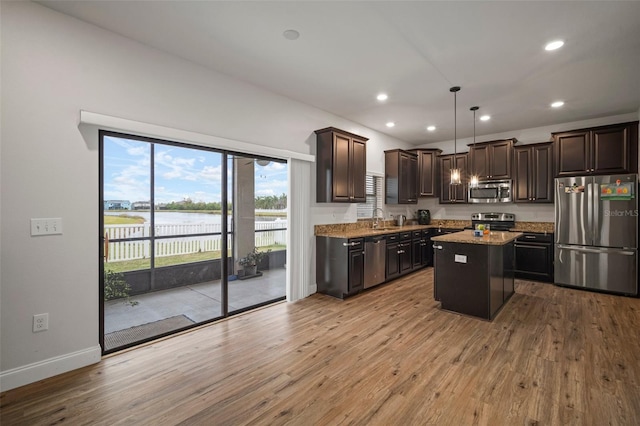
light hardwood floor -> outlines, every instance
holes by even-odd
[[[429,268],[344,301],[317,294],[296,303],[282,303],[104,359],[101,363],[4,393],[0,396],[1,425],[79,424],[192,425],[291,424],[296,425],[421,425],[425,424],[448,425],[640,425],[640,300],[556,287],[549,284],[517,281],[516,293],[492,323],[439,310],[432,297],[433,271]]]

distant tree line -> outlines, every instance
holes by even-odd
[[[255,207],[258,209],[276,209],[281,210],[287,208],[287,195],[283,193],[279,196],[259,196],[255,198]]]
[[[179,202],[171,202],[166,204],[161,207],[162,209],[171,210],[200,210],[221,211],[222,207],[220,202],[211,202],[207,203],[203,202],[194,202],[190,199],[186,199]],[[231,203],[228,203],[228,207],[231,208]]]
[[[195,202],[188,198],[178,202],[172,202],[161,205],[159,209],[172,210],[198,210],[221,211],[222,207],[220,202]],[[281,210],[287,208],[287,195],[283,193],[281,196],[259,196],[255,198],[255,209]],[[231,203],[228,203],[228,208],[231,209]]]

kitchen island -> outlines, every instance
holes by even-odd
[[[432,237],[435,251],[434,298],[441,302],[442,309],[488,320],[492,320],[499,311],[514,293],[514,241],[521,236],[522,232],[492,232],[477,238],[472,230]]]

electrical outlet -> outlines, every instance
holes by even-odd
[[[31,218],[31,236],[52,235],[62,234],[62,218]]]
[[[49,320],[48,313],[44,313],[42,314],[38,314],[33,316],[33,332],[38,332],[48,330],[48,326]]]

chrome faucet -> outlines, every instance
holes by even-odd
[[[384,213],[383,209],[379,208],[375,208],[373,211],[372,216],[372,228],[377,229],[379,226],[379,221],[380,217],[377,215],[378,209],[381,213],[382,211],[382,216],[384,219]]]

